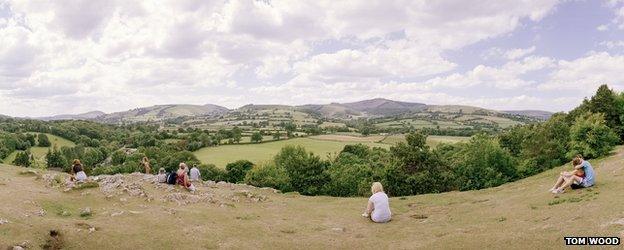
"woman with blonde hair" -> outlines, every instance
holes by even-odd
[[[188,168],[186,164],[182,162],[182,163],[179,164],[179,168],[177,172],[177,178],[176,183],[193,192],[195,191],[195,187],[194,186],[190,181],[187,172],[188,174]]]
[[[369,199],[367,207],[365,213],[361,216],[368,218],[377,223],[383,223],[387,222],[391,220],[391,212],[389,206],[389,201],[388,196],[384,193],[382,184],[379,182],[373,182],[371,189],[372,195]]]
[[[151,174],[151,168],[149,160],[147,157],[143,157],[142,162],[141,160],[141,164],[144,168],[144,170],[145,174]]]

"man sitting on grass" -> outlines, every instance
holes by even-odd
[[[581,155],[577,155],[572,162],[575,170],[571,172],[562,172],[554,187],[549,190],[554,194],[559,194],[564,192],[566,188],[570,187],[574,189],[584,188],[593,186],[595,184],[594,179],[594,172],[593,168],[589,162],[584,160]]]

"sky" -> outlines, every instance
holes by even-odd
[[[435,0],[301,1],[245,0],[215,1],[195,0],[111,1],[71,0],[0,0],[0,114],[15,116],[42,116],[93,111],[113,112],[159,104],[215,104],[233,108],[248,104],[298,104],[345,102],[381,98],[430,104],[461,104],[500,110],[535,109],[551,111],[568,111],[593,94],[599,85],[606,84],[618,91],[624,90],[624,0]]]

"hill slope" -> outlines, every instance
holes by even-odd
[[[205,116],[221,114],[227,112],[228,108],[212,104],[200,105],[172,104],[170,105],[158,105],[130,110],[128,111],[112,113],[100,117],[96,120],[107,122],[119,122],[123,121],[130,122],[157,121],[181,117],[196,116]]]
[[[26,241],[32,247],[37,248],[46,241],[50,230],[61,230],[66,248],[167,248],[186,249],[209,248],[346,248],[354,249],[394,248],[461,248],[465,249],[500,248],[524,249],[539,248],[564,248],[562,236],[624,236],[624,192],[624,148],[620,146],[613,157],[593,162],[597,175],[597,186],[589,189],[571,191],[556,198],[546,192],[561,169],[555,169],[517,182],[486,190],[424,195],[401,198],[391,198],[393,221],[387,224],[374,224],[360,217],[366,198],[305,197],[289,194],[275,194],[269,189],[259,189],[242,185],[200,183],[197,195],[164,185],[157,185],[144,181],[141,174],[103,178],[100,189],[90,189],[62,192],[60,188],[50,188],[45,185],[48,176],[38,179],[30,175],[19,175],[20,167],[0,166],[0,197],[4,205],[0,207],[0,219],[9,221],[0,226],[0,248]],[[92,208],[93,216],[81,217],[79,211],[86,207]],[[125,178],[123,183],[115,178]]]
[[[88,112],[80,114],[66,114],[58,115],[47,117],[39,117],[35,119],[37,119],[46,121],[59,120],[91,120],[96,119],[99,117],[106,115],[104,112],[100,111],[90,111],[92,112]]]

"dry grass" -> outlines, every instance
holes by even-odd
[[[227,206],[205,203],[183,205],[159,200],[164,191],[146,183],[144,189],[153,199],[150,203],[144,198],[108,199],[95,189],[78,192],[63,192],[59,189],[49,188],[32,176],[19,176],[20,167],[0,166],[0,178],[9,180],[0,190],[0,218],[10,222],[0,226],[0,249],[28,240],[36,249],[47,241],[50,230],[58,230],[63,234],[65,247],[69,249],[208,249],[216,248],[257,249],[322,249],[326,248],[359,249],[411,249],[415,248],[436,249],[491,249],[565,248],[562,237],[571,235],[590,236],[624,236],[624,192],[624,148],[620,147],[615,155],[605,160],[593,161],[597,175],[597,186],[589,189],[571,191],[555,198],[547,192],[561,168],[556,169],[513,183],[485,190],[391,198],[393,221],[387,224],[375,224],[359,217],[366,203],[366,198],[306,197],[295,195],[274,194],[267,190],[256,190],[269,196],[269,201],[261,203],[233,203]],[[231,189],[221,188],[200,188],[199,192],[209,192],[218,195]],[[80,208],[91,207],[94,215],[86,219],[80,217]],[[43,208],[48,212],[42,217],[33,214]],[[98,230],[90,234],[86,228],[85,223]],[[116,211],[126,211],[123,215],[111,216]]]

